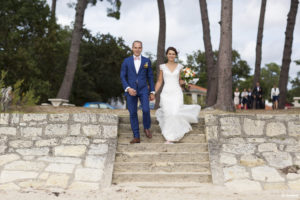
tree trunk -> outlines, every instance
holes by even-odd
[[[213,105],[216,104],[217,96],[218,85],[217,72],[217,66],[215,62],[214,63],[213,53],[210,34],[209,20],[208,16],[207,5],[206,0],[199,0],[202,22],[203,32],[203,36],[205,51],[206,62],[207,68],[207,87],[206,106],[209,106],[208,107]]]
[[[297,12],[299,1],[300,0],[291,0],[290,10],[288,14],[287,24],[285,34],[285,42],[283,54],[282,65],[280,74],[279,85],[280,94],[279,97],[279,107],[280,109],[284,109],[286,101],[287,92],[287,88],[289,73],[289,69],[291,60],[292,48],[293,39],[293,35],[296,19]]]
[[[233,4],[232,0],[222,0],[221,11],[221,31],[219,51],[218,60],[218,87],[217,102],[214,107],[221,110],[228,111],[234,111],[232,96],[232,4]]]
[[[54,18],[55,19],[56,5],[57,0],[52,0],[51,14],[51,18],[53,19]]]
[[[159,17],[159,33],[157,49],[157,54],[156,71],[157,75],[156,76],[158,81],[158,79],[160,71],[160,64],[163,64],[164,62],[165,47],[166,33],[166,18],[165,11],[164,0],[157,0],[158,5]],[[163,84],[161,88],[159,91],[157,91],[155,99],[155,108],[156,110],[159,106],[160,100],[160,94],[162,90]]]
[[[256,52],[255,70],[253,82],[253,87],[255,87],[256,83],[260,81],[260,72],[261,66],[262,48],[263,30],[264,26],[264,22],[266,6],[267,0],[262,0],[261,3],[261,7],[259,21],[257,37]]]
[[[84,17],[84,13],[87,6],[87,1],[89,0],[78,0],[76,7],[76,12],[74,28],[72,35],[70,51],[69,55],[66,69],[62,85],[61,86],[57,95],[57,98],[67,99],[68,100],[70,95],[75,74],[77,66],[77,63],[82,35],[82,30]]]

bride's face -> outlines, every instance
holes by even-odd
[[[176,57],[176,52],[172,50],[169,50],[167,54],[167,57],[168,61],[174,62]]]

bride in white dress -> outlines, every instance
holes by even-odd
[[[180,63],[175,63],[175,59],[177,56],[177,50],[173,47],[169,47],[166,52],[166,54],[168,61],[167,63],[160,65],[160,69],[159,76],[155,86],[155,93],[159,90],[164,80],[164,85],[160,97],[160,108],[156,112],[156,117],[158,121],[163,135],[166,140],[166,144],[171,144],[176,141],[178,141],[183,138],[184,134],[192,130],[190,123],[198,123],[198,116],[201,108],[200,105],[184,105],[183,100],[183,93],[180,84],[184,84],[184,81],[180,79],[180,74],[183,67]]]

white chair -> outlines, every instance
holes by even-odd
[[[300,97],[294,97],[293,100],[294,100],[293,104],[295,108],[300,108],[300,102],[299,104]]]

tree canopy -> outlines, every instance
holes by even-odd
[[[131,52],[130,48],[124,44],[124,41],[120,38],[116,38],[109,34],[106,35],[100,34],[93,36],[86,30],[84,34],[79,57],[79,63],[78,70],[76,73],[71,97],[71,101],[79,105],[86,101],[107,101],[108,99],[122,96],[123,91],[119,74],[120,74],[121,64],[124,58],[129,56]]]
[[[233,88],[238,87],[242,85],[244,81],[250,77],[250,71],[251,69],[247,62],[247,61],[241,59],[241,57],[237,50],[233,50],[232,53],[232,68],[233,84]],[[207,88],[207,70],[205,52],[198,50],[192,54],[187,56],[187,66],[191,67],[197,73],[197,77],[200,78],[196,85]],[[218,51],[213,51],[214,57],[214,62],[218,61],[217,60],[218,55]]]
[[[51,18],[51,12],[45,0],[11,0],[11,1],[0,1],[0,69],[8,72],[4,80],[5,85],[9,85],[13,86],[18,80],[24,80],[20,89],[21,92],[33,89],[34,95],[40,97],[39,103],[46,102],[48,98],[56,95],[62,81],[64,74],[69,51],[72,30],[68,27],[62,27],[56,24]],[[71,97],[71,101],[77,105],[81,105],[86,101],[90,100],[97,101],[101,100],[105,101],[110,98],[121,96],[123,92],[119,79],[119,72],[122,61],[125,57],[129,55],[130,49],[121,38],[116,38],[109,34],[105,35],[98,33],[95,37],[85,28],[81,46],[80,60],[78,65],[80,69],[76,73],[75,87],[72,91]]]
[[[51,20],[51,12],[46,0],[12,0],[8,1],[0,1],[0,70],[7,72],[3,82],[7,86],[9,85],[14,86],[17,82],[22,81],[19,88],[20,92],[32,91],[36,97],[40,99],[38,103],[46,102],[48,98],[56,96],[64,75],[70,47],[72,28],[59,26],[54,20]],[[98,33],[94,36],[88,29],[83,29],[83,36],[80,49],[78,64],[73,87],[70,98],[70,102],[80,105],[87,101],[107,101],[112,98],[116,98],[122,96],[123,92],[119,77],[120,68],[123,59],[131,54],[130,47],[126,46],[122,38],[117,38],[112,35]],[[232,50],[232,70],[233,90],[236,86],[241,90],[245,88],[252,88],[253,77],[250,73],[251,69],[247,62],[242,59],[238,51]],[[206,60],[204,51],[199,50],[187,56],[186,66],[192,67],[196,72],[199,80],[196,84],[207,88],[207,71]],[[274,83],[278,84],[278,80],[281,67],[275,63],[269,63],[264,66],[261,71],[261,84],[264,90],[264,98],[270,98],[269,92]],[[300,75],[299,71],[296,78],[290,80],[291,88],[288,92],[287,97],[290,103],[294,96],[300,96]],[[118,18],[121,1],[117,0],[113,1],[107,0],[111,2],[112,7],[108,11],[108,15]],[[156,57],[149,51],[146,56],[150,56],[154,73],[155,73]],[[218,55],[218,51],[213,51],[214,62],[216,63]],[[90,0],[89,3],[96,4],[97,0]],[[294,62],[300,66],[299,59]]]
[[[290,81],[291,85],[291,89],[288,92],[287,96],[288,102],[292,102],[293,101],[293,97],[300,97],[300,71],[298,72],[296,77]],[[300,65],[300,60],[296,60],[295,63],[298,65]]]

